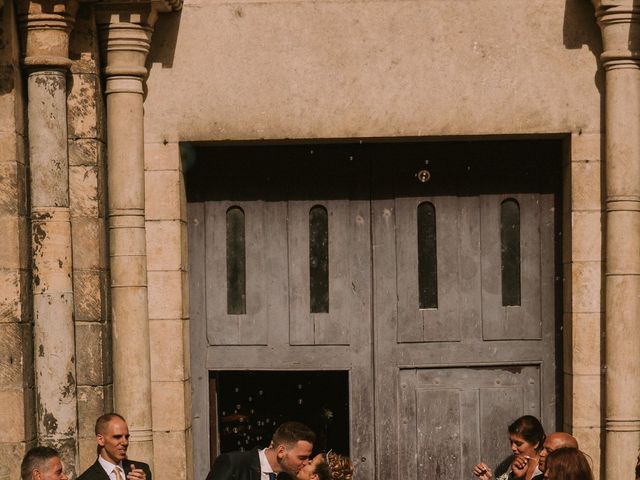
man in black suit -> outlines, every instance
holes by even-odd
[[[315,433],[304,425],[298,422],[285,422],[275,430],[270,446],[264,449],[254,449],[250,451],[224,453],[216,459],[210,472],[206,480],[274,480],[278,474],[283,472],[293,477],[309,462],[315,440]]]
[[[25,455],[21,464],[21,480],[68,480],[68,476],[65,474],[62,462],[59,453],[53,448],[41,446],[37,446],[29,450]]]
[[[108,413],[98,418],[95,427],[96,439],[98,446],[98,457],[95,463],[79,476],[77,480],[126,480],[152,480],[151,471],[146,463],[127,459],[126,455],[129,443],[129,431],[125,419],[117,413]]]

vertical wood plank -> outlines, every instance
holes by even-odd
[[[509,424],[524,414],[523,403],[523,388],[519,385],[502,387],[488,387],[479,389],[480,407],[480,416],[481,456],[484,462],[493,468],[504,460],[510,453],[507,428]]]
[[[422,200],[414,197],[401,197],[395,199],[395,231],[397,250],[396,264],[391,272],[396,272],[397,278],[397,293],[398,327],[397,337],[399,342],[422,342],[424,338],[424,323],[419,308],[418,275],[417,230],[417,207]],[[438,209],[436,205],[436,219],[438,219]]]
[[[235,205],[230,202],[205,202],[205,209],[206,248],[205,259],[207,274],[206,288],[207,336],[210,345],[220,345],[237,344],[239,340],[239,329],[240,315],[229,316],[227,312],[226,257],[226,212],[229,207]]]
[[[407,480],[419,480],[417,464],[419,460],[419,455],[417,434],[418,430],[418,420],[416,394],[416,371],[412,369],[400,371],[399,378],[400,389],[399,398],[400,413],[399,424],[399,447],[398,456],[399,478]]]
[[[418,463],[417,468],[417,479],[432,478],[439,480],[463,478],[461,468],[461,428],[460,391],[456,389],[417,389],[416,394],[416,414]]]
[[[481,313],[482,303],[481,294],[480,229],[480,204],[477,196],[460,197],[458,201],[460,210],[459,223],[459,292],[458,296],[461,340],[482,340]]]
[[[428,199],[436,208],[436,222],[438,270],[438,308],[421,310],[423,325],[423,341],[460,341],[460,316],[459,312],[460,302],[459,294],[460,284],[459,256],[464,253],[459,251],[460,224],[459,223],[460,209],[457,197],[449,196]]]
[[[208,374],[206,366],[206,354],[208,346],[207,335],[206,300],[205,281],[206,277],[205,252],[205,208],[203,203],[188,203],[187,208],[187,221],[190,310],[189,314],[190,342],[190,361],[191,381],[193,388],[191,413],[192,417],[191,421],[194,443],[198,445],[209,445],[209,417]],[[203,478],[207,475],[210,458],[206,449],[196,448],[193,452],[194,474],[196,478]]]
[[[260,200],[242,202],[242,206],[245,210],[246,266],[246,315],[239,315],[239,344],[250,345],[267,345],[267,317],[268,285],[271,281],[272,275],[280,275],[284,272],[268,272],[265,268],[265,243],[272,240],[265,233],[265,217],[268,204]]]

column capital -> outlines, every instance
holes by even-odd
[[[147,55],[150,49],[153,28],[159,12],[169,12],[180,9],[182,5],[182,0],[99,0],[95,5],[96,19],[100,35],[100,45],[104,61],[104,72],[107,79],[107,94],[116,91],[142,93],[141,81],[145,79],[147,72],[145,65]]]
[[[592,0],[595,8],[596,17],[602,33],[603,45],[603,52],[600,57],[606,70],[617,68],[640,68],[640,34],[637,33],[640,26],[640,6],[633,0]]]
[[[18,0],[17,5],[24,64],[29,67],[62,68],[68,68],[71,64],[69,57],[69,36],[74,24],[78,6],[77,0]]]

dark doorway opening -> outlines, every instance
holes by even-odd
[[[212,460],[220,453],[237,450],[248,450],[256,447],[263,448],[267,446],[277,426],[291,420],[303,422],[317,433],[317,441],[313,451],[326,451],[330,449],[349,455],[349,380],[348,371],[221,371],[209,373],[210,384],[211,454]]]

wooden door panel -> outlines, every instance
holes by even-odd
[[[459,253],[460,210],[458,197],[413,197],[411,198],[397,198],[395,202],[396,240],[397,262],[396,267],[398,298],[398,342],[402,343],[419,342],[460,341],[460,325],[459,276],[460,272]],[[417,217],[418,206],[424,202],[428,202],[434,207],[436,224],[437,292],[437,308],[420,308],[418,270],[419,263],[417,241],[418,236]]]
[[[350,341],[350,331],[351,319],[356,318],[363,302],[362,295],[367,293],[367,288],[362,284],[360,270],[371,261],[365,260],[370,251],[370,237],[369,202],[350,200],[327,200],[323,201],[289,201],[288,206],[289,281],[290,299],[290,339],[292,345],[348,345]],[[329,265],[329,311],[325,313],[311,313],[310,302],[309,233],[309,213],[311,208],[318,205],[326,208],[328,213]]]
[[[541,339],[541,285],[540,194],[520,194],[516,195],[481,195],[482,289],[482,311],[483,339],[488,340],[520,340]],[[508,199],[516,199],[520,208],[521,305],[517,306],[503,306],[501,269],[502,265],[500,233],[501,229],[500,208],[503,201]],[[549,216],[553,212],[545,212]]]
[[[206,253],[205,258],[207,272],[206,287],[207,337],[210,345],[266,345],[268,341],[269,318],[268,311],[282,295],[278,293],[287,283],[287,276],[282,268],[274,268],[281,260],[282,252],[273,249],[273,245],[286,245],[284,218],[281,202],[243,201],[205,202]],[[227,210],[232,207],[240,207],[244,213],[246,273],[246,314],[228,314],[227,297],[227,259],[226,240]],[[266,244],[264,238],[273,239],[272,243]]]
[[[474,465],[481,460],[494,467],[510,454],[507,427],[509,423],[525,413],[540,416],[540,374],[538,366],[528,366],[504,366],[469,368],[449,368],[409,369],[400,371],[400,427],[398,459],[400,478],[415,480],[426,478],[437,480],[468,477]]]

